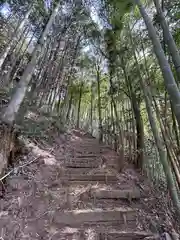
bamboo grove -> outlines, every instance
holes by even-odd
[[[180,76],[180,56],[179,52],[180,42],[180,5],[179,1],[159,0],[146,1],[140,0],[98,0],[87,0],[45,1],[41,0],[11,1],[0,2],[0,65],[1,123],[12,127],[23,124],[24,118],[29,111],[45,112],[56,117],[61,126],[83,128],[116,150],[121,155],[121,163],[127,159],[138,169],[145,172],[156,188],[161,185],[169,192],[175,209],[180,216],[180,156],[180,92],[179,88]],[[6,165],[6,160],[2,160],[0,166],[1,174]]]

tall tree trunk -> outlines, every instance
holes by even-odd
[[[114,150],[117,151],[117,145],[116,132],[115,128],[114,115],[114,109],[112,99],[111,101],[111,118],[112,132],[112,145]]]
[[[176,140],[178,148],[180,149],[180,146],[179,133],[177,124],[174,114],[171,101],[170,102],[172,116],[173,128]]]
[[[137,153],[135,165],[137,168],[141,169],[143,168],[144,158],[144,128],[142,119],[140,111],[140,107],[135,94],[134,92],[131,92],[132,104],[134,115],[136,120],[136,124],[137,140]]]
[[[173,37],[171,33],[168,25],[165,18],[164,14],[160,5],[159,0],[153,0],[155,5],[156,9],[160,22],[161,26],[163,30],[163,33],[164,39],[168,47],[170,53],[172,57],[173,64],[174,64],[178,79],[179,83],[180,81],[180,56],[179,51],[177,47]]]
[[[28,91],[26,97],[19,110],[19,114],[17,116],[16,123],[20,126],[21,126],[24,120],[24,117],[28,111],[28,107],[30,107],[30,105],[32,102],[32,97],[34,92],[36,88],[36,82],[32,81],[31,88],[29,92]]]
[[[134,114],[136,125],[136,132],[137,136],[136,141],[136,149],[137,155],[136,153],[135,159],[133,159],[134,164],[137,168],[141,169],[143,168],[144,158],[144,129],[143,122],[140,111],[140,104],[137,98],[132,86],[131,79],[129,79],[126,73],[126,71],[124,68],[124,73],[126,77],[126,81],[129,86],[129,91],[132,108]]]
[[[46,86],[48,82],[47,79],[48,67],[48,63],[51,61],[52,53],[53,52],[51,48],[50,47],[50,42],[49,42],[46,47],[45,53],[42,61],[41,62],[39,69],[40,69],[39,73],[36,78],[35,81],[38,82],[37,87],[36,93],[37,93],[35,97],[36,98],[38,98],[38,95],[37,95],[39,91],[43,89],[43,90],[46,89]]]
[[[164,147],[162,142],[159,136],[160,136],[157,125],[156,124],[155,118],[153,115],[153,113],[151,107],[152,104],[148,96],[148,93],[143,83],[142,86],[144,94],[146,105],[148,115],[151,127],[154,137],[157,147],[159,154],[160,160],[162,164],[166,177],[168,188],[169,191],[174,205],[178,214],[179,218],[180,216],[180,203],[176,187],[171,169],[171,168],[167,160]]]
[[[93,82],[91,85],[91,104],[90,109],[91,107],[90,112],[90,120],[91,130],[91,134],[93,134]]]
[[[79,128],[80,118],[80,113],[81,103],[82,97],[83,85],[83,81],[80,86],[79,95],[78,109],[77,116],[77,126],[76,124],[77,128]]]
[[[103,140],[103,135],[102,120],[101,105],[101,99],[100,84],[100,68],[101,67],[97,66],[97,74],[96,72],[97,76],[96,75],[97,79],[97,83],[98,97],[98,107],[99,123],[99,142],[102,142]]]
[[[151,100],[151,103],[153,100],[156,112],[156,115],[158,119],[160,126],[163,138],[166,148],[169,160],[174,171],[175,176],[178,184],[179,189],[180,187],[180,174],[178,166],[177,158],[175,156],[173,151],[173,147],[171,145],[170,140],[169,142],[170,137],[165,129],[165,127],[162,120],[160,116],[160,112],[158,106],[154,97],[153,98],[150,92],[148,92],[148,95]]]
[[[73,94],[72,92],[69,100],[68,109],[66,116],[66,121],[70,122],[69,119],[70,114],[72,106],[73,98]]]
[[[124,62],[122,58],[122,68],[124,77],[127,85],[129,89],[129,93],[132,106],[132,108],[136,122],[136,126],[137,138],[136,145],[137,155],[134,163],[137,168],[142,169],[144,161],[144,127],[143,122],[140,111],[140,107],[135,93],[134,92],[131,81],[131,78],[130,80],[126,71],[125,63]],[[132,42],[132,39],[131,40]]]
[[[23,20],[19,22],[19,26],[18,24],[17,28],[14,33],[10,41],[3,51],[0,56],[0,70],[10,50],[16,39],[17,35],[17,34],[24,26],[31,12],[32,8],[32,5],[29,10],[27,12]]]
[[[119,144],[121,146],[118,146],[119,151],[121,159],[118,162],[118,171],[121,171],[124,165],[124,140],[123,136],[122,127],[119,121],[118,113],[117,108],[117,107],[114,97],[113,92],[114,86],[113,88],[113,83],[111,73],[110,76],[109,80],[110,84],[110,92],[111,100],[114,110],[116,120],[117,130],[118,128]]]
[[[176,184],[175,184],[172,172],[171,167],[168,162],[166,156],[166,152],[157,126],[154,114],[152,110],[152,103],[151,99],[149,97],[150,92],[146,89],[148,89],[148,87],[144,85],[144,82],[142,77],[140,67],[137,58],[134,45],[131,46],[133,46],[133,53],[136,64],[137,70],[139,75],[140,83],[141,87],[143,91],[145,102],[148,116],[152,131],[156,144],[158,151],[160,160],[163,167],[164,172],[166,177],[168,188],[170,195],[178,215],[180,217],[180,200],[178,196],[177,191]],[[130,34],[131,42],[133,44],[132,39]]]
[[[14,69],[12,69],[10,76],[11,77],[7,80],[2,79],[5,81],[2,82],[2,87],[6,85],[3,85],[3,83],[6,84],[6,82],[10,81],[10,80],[12,81],[16,77],[19,70],[23,64],[25,53],[26,55],[27,50],[29,47],[35,35],[36,31],[34,31],[34,32],[31,37],[31,38],[28,43],[26,47],[23,51],[21,56],[19,56],[21,57],[17,59],[18,63],[17,65],[17,61],[16,64],[17,66],[18,64],[17,68],[15,65]]]
[[[33,51],[31,59],[26,68],[22,76],[14,94],[8,106],[5,110],[2,116],[1,115],[1,120],[7,124],[8,124],[12,125],[15,120],[16,114],[17,114],[21,104],[22,104],[23,100],[25,96],[28,85],[30,81],[37,62],[38,56],[41,51],[44,44],[45,39],[53,23],[55,17],[58,11],[60,5],[60,1],[59,3],[52,13],[44,30],[34,50]]]
[[[177,124],[176,117],[175,117],[171,101],[169,101],[170,103],[171,110],[172,116],[173,128],[177,144],[178,148],[180,147],[179,137],[179,133]],[[151,76],[150,78],[149,70],[146,57],[145,53],[144,48],[143,42],[141,42],[143,52],[144,62],[146,64],[144,64],[148,80],[148,84],[152,89],[152,84],[150,80]],[[163,119],[164,117],[164,123],[166,131],[167,132],[168,128],[170,131],[170,127],[167,123],[167,108],[168,110],[167,105],[168,107],[167,102],[167,92],[165,92],[165,109]],[[163,5],[163,0],[162,3]],[[176,154],[177,156],[177,151]],[[169,130],[168,132],[170,132]],[[171,132],[173,132],[172,130]]]
[[[135,2],[137,5],[143,18],[145,23],[150,37],[153,44],[154,50],[155,53],[159,63],[164,80],[165,86],[172,102],[173,107],[175,115],[179,125],[180,127],[180,93],[177,85],[173,75],[172,71],[168,62],[165,55],[160,42],[156,34],[156,32],[152,23],[152,22],[149,17],[145,10],[145,9],[142,5],[140,0],[135,0]]]
[[[15,54],[15,59],[14,57],[10,63],[10,66],[8,66],[8,71],[6,73],[2,73],[2,76],[0,78],[0,87],[3,88],[6,86],[8,86],[13,79],[13,77],[18,68],[18,67],[20,63],[20,57],[22,60],[23,56],[19,53],[21,53],[22,48],[26,40],[26,38],[29,33],[30,26],[29,28],[28,26],[28,30],[25,35],[23,40],[22,41],[22,42],[19,47],[19,48]]]

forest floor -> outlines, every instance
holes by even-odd
[[[119,174],[117,170],[118,164],[121,160],[117,153],[107,146],[98,143],[98,140],[86,133],[80,130],[75,129],[61,133],[54,124],[50,124],[48,119],[31,114],[25,123],[25,130],[32,128],[31,134],[22,130],[22,138],[28,150],[26,155],[19,156],[13,171],[7,177],[4,185],[5,191],[0,200],[0,239],[3,240],[31,240],[42,239],[46,240],[67,239],[153,239],[159,239],[161,233],[167,232],[172,233],[172,229],[179,231],[177,223],[174,219],[173,214],[166,205],[161,193],[154,190],[152,185],[144,175],[135,170],[131,164],[127,162]]]

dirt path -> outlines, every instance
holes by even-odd
[[[62,152],[56,140],[55,148],[43,150],[36,146],[32,146],[32,151],[31,158],[35,158],[33,163],[17,170],[7,181],[7,189],[4,198],[0,200],[0,239],[5,240],[31,240],[42,239],[46,240],[73,239],[103,240],[116,239],[150,239],[154,239],[157,237],[152,232],[145,228],[139,219],[141,211],[140,199],[144,197],[142,191],[137,185],[138,177],[134,170],[129,168],[118,175],[117,169],[118,155],[107,147],[103,145],[99,145],[98,141],[92,137],[84,136],[79,131],[75,130]]]

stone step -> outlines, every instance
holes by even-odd
[[[71,240],[75,239],[78,240],[115,240],[140,240],[148,238],[155,239],[157,240],[159,236],[157,235],[152,234],[154,233],[143,231],[129,230],[123,231],[115,229],[103,229],[94,227],[88,228],[76,228],[66,227],[62,229],[59,234],[56,234],[56,239]]]
[[[52,238],[48,238],[48,239],[57,240],[83,240],[85,239],[84,232],[80,229],[65,228],[63,229],[58,233],[55,234]]]
[[[71,181],[68,182],[66,179],[66,183],[69,187],[70,184],[72,187],[79,186],[83,186],[83,187],[89,184],[92,185],[97,185],[97,183],[100,184],[114,184],[114,182],[107,182],[109,183],[104,182],[90,181],[80,181],[76,180],[75,182],[75,180]]]
[[[107,232],[101,233],[99,235],[99,239],[104,240],[139,240],[151,237],[153,237],[153,239],[155,239],[158,237],[152,234],[154,233],[142,231],[124,231],[112,230]]]
[[[75,151],[79,154],[100,154],[100,151],[99,150],[95,151],[97,150],[86,150],[82,149],[78,149]]]
[[[106,208],[108,206],[109,208],[122,207],[122,206],[125,207],[131,207],[131,206],[130,202],[126,200],[114,199],[96,199],[91,197],[90,194],[88,194],[84,193],[84,195],[82,194],[81,198],[80,196],[80,200],[78,203],[80,207],[81,205],[83,208],[83,206],[80,201],[84,201],[86,205],[86,207],[89,207],[89,209],[92,205],[97,207],[98,208]],[[86,185],[81,185],[84,186],[88,186]]]
[[[76,154],[75,153],[74,158],[80,158],[87,159],[85,158],[91,159],[92,158],[96,159],[100,157],[100,154]]]
[[[129,224],[136,223],[136,213],[134,209],[130,208],[126,208],[120,207],[122,208],[107,209],[105,210],[100,208],[92,209],[80,209],[69,211],[59,212],[59,214],[58,215],[56,210],[56,213],[53,219],[54,223],[66,226],[78,226],[95,224],[96,225],[100,224],[109,223],[113,224],[114,222],[119,223],[119,226],[126,226]]]
[[[137,226],[137,224],[135,220],[130,220],[126,221],[126,223],[123,222],[118,220],[113,220],[115,221],[101,221],[95,222],[97,221],[91,222],[78,223],[70,224],[59,224],[58,222],[54,222],[54,223],[58,228],[63,227],[70,227],[74,228],[76,227],[81,229],[92,228],[96,229],[97,228],[103,228],[101,227],[108,229],[116,228],[119,229],[126,229],[136,230]],[[54,219],[56,219],[55,217]]]
[[[96,144],[100,145],[99,141],[98,141],[94,139],[90,139],[88,138],[78,141],[74,141],[75,144],[77,142],[79,144],[85,144],[89,143]],[[102,144],[102,143],[101,142],[101,144]]]
[[[95,146],[99,145],[98,146],[100,145],[98,141],[94,141],[94,139],[86,140],[88,139],[83,139],[83,141],[75,142],[74,143],[75,146],[76,144],[81,146],[85,145],[89,145],[87,144],[92,145],[97,145]]]
[[[91,194],[94,198],[99,199],[126,199],[130,201],[134,199],[140,199],[140,197],[141,195],[139,190],[137,189],[126,189],[122,190],[118,189],[119,190],[112,189],[114,190],[101,189],[97,188],[99,189],[91,190]]]
[[[71,167],[73,168],[69,167],[64,170],[66,172],[64,173],[68,175],[71,174],[87,174],[94,170],[95,169],[97,168],[92,168],[94,169],[86,167],[84,168],[77,168]]]
[[[100,152],[102,151],[105,152],[103,151],[108,152],[113,150],[111,149],[109,149],[105,147],[100,147],[96,145],[93,146],[91,145],[87,146],[71,146],[71,149],[78,150],[91,150],[93,153],[93,151],[96,152]]]
[[[68,178],[69,181],[74,181],[91,182],[106,182],[104,183],[113,182],[117,182],[118,179],[117,178],[115,175],[106,175],[99,173],[101,174],[97,173],[99,174],[88,175],[82,174],[83,175],[75,174],[69,175]]]
[[[101,151],[101,150],[105,151],[103,150],[110,152],[108,151],[113,151],[112,149],[106,146],[100,146],[96,144],[81,144],[79,145],[75,144],[71,144],[71,148],[77,150],[81,149],[79,150],[88,149],[97,150]]]
[[[81,154],[94,154],[95,155],[106,154],[106,152],[93,149],[77,149],[76,152],[77,153],[80,155]]]
[[[92,141],[88,142],[84,141],[82,142],[74,142],[70,145],[75,146],[82,147],[91,146],[92,147],[93,146],[100,147],[99,143],[97,142]]]
[[[99,163],[97,162],[87,162],[89,163],[85,162],[81,162],[71,161],[72,162],[67,162],[65,163],[65,167],[70,168],[88,168],[92,169],[93,168],[97,168],[99,167]]]
[[[72,163],[73,162],[77,163],[81,162],[79,163],[83,162],[84,163],[85,162],[87,163],[91,162],[95,162],[99,161],[99,159],[97,158],[72,158],[68,161]],[[100,160],[101,161],[101,158]]]
[[[101,152],[99,148],[91,147],[86,148],[88,147],[76,147],[71,149],[73,150],[73,151],[77,153],[92,154],[97,155],[95,154],[100,154],[100,152]]]
[[[91,175],[89,174],[95,174],[93,175],[98,174],[109,174],[109,173],[111,169],[109,170],[106,168],[102,169],[104,168],[92,168],[84,167],[86,168],[81,168],[67,167],[69,168],[65,168],[64,173],[68,175],[75,174],[87,174]]]
[[[74,162],[76,161],[65,162],[64,166],[68,169],[78,168],[84,169],[86,168],[93,169],[100,168],[98,167],[102,166],[103,162],[99,161],[95,160],[97,161],[89,161],[88,163],[86,162]],[[108,168],[112,168],[111,169],[113,168],[114,169],[118,166],[114,163],[107,163],[105,164]]]
[[[122,231],[122,230],[101,228],[96,227],[92,228],[77,228],[65,227],[65,228],[61,230],[59,235],[55,235],[61,239],[75,239],[79,240],[79,239],[83,240],[87,239],[92,240],[115,240],[113,239],[120,240],[139,240],[147,238],[156,239],[160,236],[156,235],[155,235],[151,232],[131,230]]]

